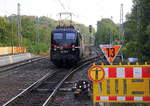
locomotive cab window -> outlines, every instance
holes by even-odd
[[[75,37],[75,33],[66,33],[66,39],[71,40],[75,40],[76,36]]]
[[[63,33],[54,33],[53,38],[54,39],[58,39],[56,40],[63,39]]]

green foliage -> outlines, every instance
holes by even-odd
[[[82,24],[77,24],[76,26],[79,30],[81,34],[82,36],[83,34],[84,40],[85,45],[86,44],[90,44],[91,43],[90,39],[93,35],[89,33],[89,28],[86,26]]]
[[[130,53],[130,57],[138,57],[139,53],[136,51],[138,51],[137,48],[134,47],[138,46],[138,43],[135,41],[130,42],[126,43],[125,47],[122,49],[125,57],[127,58]]]
[[[52,29],[54,29],[56,25],[56,21],[52,19],[45,17],[38,17],[40,18],[33,16],[21,16],[21,34],[23,38],[21,44],[22,46],[26,46],[30,52],[38,54],[45,52],[49,50],[50,33]],[[16,15],[12,15],[8,17],[0,17],[0,46],[18,46],[19,41],[17,40],[19,39],[17,35],[17,17]]]
[[[95,35],[96,39],[95,41],[97,45],[100,44],[110,44],[110,42],[113,44],[118,44],[119,43],[119,39],[121,35],[120,30],[119,32],[119,28],[112,20],[108,19],[103,19],[100,21],[98,21],[96,36]]]
[[[150,57],[149,55],[150,53],[150,22],[150,1],[148,0],[133,0],[133,4],[132,13],[127,15],[127,22],[125,24],[125,41],[127,48],[132,47],[134,49],[133,51],[127,50],[124,52],[130,51],[127,55],[128,57],[132,56],[136,57],[137,55],[141,62],[142,61],[149,61]],[[137,43],[136,44],[136,45],[133,44]]]
[[[7,45],[11,45],[10,41],[9,43],[7,42],[11,40],[11,32],[9,31],[10,29],[11,23],[9,23],[9,21],[2,17],[0,17],[0,41],[1,45],[6,46]]]
[[[48,46],[48,45],[44,43],[40,43],[40,44],[28,46],[28,48],[29,46],[28,51],[35,54],[41,54],[47,52],[49,47]]]

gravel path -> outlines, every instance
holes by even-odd
[[[56,67],[51,63],[49,59],[45,60],[41,60],[37,62],[32,63],[25,66],[23,66],[20,68],[15,69],[4,73],[0,73],[0,106],[9,100],[13,97],[15,96],[30,85],[36,81],[47,73],[52,71],[53,70],[57,69],[57,67]]]

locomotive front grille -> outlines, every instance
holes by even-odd
[[[64,53],[65,54],[69,52],[67,50],[63,50],[61,51],[60,52],[60,53]]]

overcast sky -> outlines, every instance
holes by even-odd
[[[17,14],[17,3],[20,3],[21,5],[21,14],[23,15],[27,15],[46,16],[57,19],[56,18],[57,13],[66,11],[73,12],[75,15],[73,19],[73,20],[87,25],[91,24],[95,26],[98,19],[99,20],[102,18],[110,18],[112,15],[114,23],[119,23],[120,15],[120,4],[123,3],[124,5],[124,15],[129,12],[131,12],[132,4],[132,0],[0,0],[0,16],[15,14]]]

